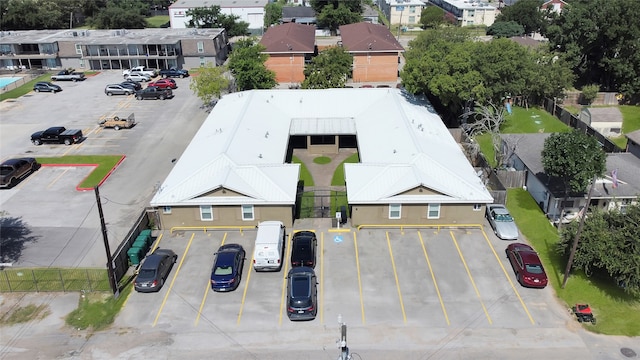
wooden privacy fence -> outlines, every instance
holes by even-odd
[[[19,268],[17,269],[5,269],[0,272],[0,292],[65,292],[84,291],[88,292],[95,291],[109,291],[110,287],[106,269],[73,269],[51,268]]]

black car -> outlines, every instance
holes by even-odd
[[[10,188],[16,185],[19,181],[21,179],[27,176],[38,169],[39,165],[35,158],[14,158],[4,161],[0,166],[0,188]]]
[[[315,267],[316,259],[317,238],[314,232],[308,231],[299,231],[294,234],[292,240],[291,267],[306,266],[313,268]]]
[[[171,89],[162,89],[157,87],[148,87],[144,89],[136,91],[136,100],[152,99],[156,99],[163,100],[168,99],[173,97],[173,93]]]
[[[142,89],[142,85],[140,83],[132,81],[128,81],[128,80],[118,84],[120,85],[134,90],[135,91],[141,90]]]
[[[36,82],[38,83],[34,84],[33,90],[36,92],[51,92],[56,93],[62,91],[62,89],[60,86],[53,84],[49,82]]]
[[[245,251],[241,245],[237,244],[227,244],[220,247],[216,253],[210,280],[212,289],[219,292],[236,290],[239,285],[242,275],[243,266],[245,258]]]
[[[135,290],[139,292],[156,292],[160,290],[164,284],[166,278],[170,272],[173,265],[177,259],[177,255],[171,250],[158,248],[152,254],[146,257],[143,261],[140,267],[134,283]]]
[[[287,314],[290,320],[311,320],[315,319],[317,312],[317,284],[315,272],[312,268],[302,266],[293,268],[289,272],[287,278]]]
[[[184,78],[189,76],[189,72],[187,70],[172,68],[168,69],[166,69],[160,70],[159,75],[163,77],[163,78],[174,77]]]

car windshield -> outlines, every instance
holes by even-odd
[[[501,222],[512,222],[513,220],[513,218],[508,214],[496,214],[495,216],[495,220]]]
[[[223,276],[232,274],[232,267],[230,266],[217,266],[214,270],[214,275]]]
[[[527,264],[525,265],[527,272],[528,272],[532,274],[542,274],[543,272],[542,266],[537,264]]]
[[[155,275],[155,270],[151,269],[141,269],[138,275],[139,278],[146,278],[144,279],[153,278]]]

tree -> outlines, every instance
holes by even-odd
[[[578,79],[577,87],[589,84],[599,84],[604,91],[615,91],[624,94],[627,98],[640,95],[640,53],[637,49],[640,36],[640,8],[636,0],[613,0],[602,2],[596,2],[585,0],[576,0],[571,2],[549,26],[545,34],[549,40],[550,47],[556,54],[566,54],[566,58]]]
[[[590,209],[589,216],[585,219],[579,244],[574,255],[572,268],[582,269],[588,277],[597,272],[604,272],[628,293],[638,296],[640,292],[640,205],[629,205],[624,213],[618,210],[604,211],[597,208]],[[578,226],[574,221],[562,230],[558,249],[561,254],[568,256],[571,250]]]
[[[421,15],[420,22],[423,28],[433,28],[437,27],[445,22],[445,14],[444,10],[437,6],[428,6],[422,10]]]
[[[339,26],[358,22],[362,21],[362,3],[359,1],[324,0],[323,0],[311,0],[311,6],[316,11],[318,27],[328,27],[332,34],[336,34]]]
[[[496,106],[491,103],[488,105],[481,105],[466,113],[465,116],[471,116],[473,121],[467,123],[463,126],[470,136],[474,137],[485,133],[490,135],[494,152],[494,160],[497,168],[501,168],[504,163],[504,160],[508,158],[508,154],[503,151],[500,128],[505,123],[505,108],[501,106]]]
[[[304,70],[305,78],[302,84],[302,88],[307,89],[341,88],[345,86],[346,81],[351,72],[353,61],[352,55],[339,46],[335,46],[322,51],[312,61]]]
[[[585,85],[582,89],[582,97],[585,102],[589,105],[596,99],[599,89],[599,86],[595,84],[590,84],[592,85]]]
[[[268,3],[265,7],[264,26],[268,28],[272,25],[276,25],[280,23],[282,19],[282,9],[285,3],[281,0],[276,1]]]
[[[21,30],[44,29],[53,29],[68,28],[69,24],[69,13],[63,13],[58,2],[51,0],[47,1],[27,0],[4,0],[0,2],[0,11],[2,15],[0,21],[0,28],[3,30]]]
[[[584,134],[577,130],[570,132],[552,134],[545,140],[542,152],[542,162],[545,173],[553,180],[554,178],[559,180],[563,188],[563,192],[565,200],[571,193],[583,193],[593,178],[603,176],[605,169],[606,155],[595,137]]]
[[[225,77],[226,67],[222,66],[216,66],[210,62],[205,65],[200,67],[197,71],[197,76],[192,77],[189,87],[203,102],[207,106],[211,103],[214,97],[220,98],[222,91],[229,88],[230,81]]]
[[[95,16],[87,21],[95,28],[102,29],[144,29],[147,25],[145,17],[148,12],[148,6],[137,0],[120,0],[107,3],[107,7],[99,10]]]
[[[275,80],[275,73],[267,69],[264,64],[269,55],[262,53],[265,49],[263,45],[258,44],[256,38],[250,38],[238,41],[229,57],[228,66],[236,81],[237,88],[241,91],[253,89],[271,89],[277,84]]]
[[[191,9],[186,12],[186,15],[191,17],[188,24],[188,27],[193,28],[223,28],[226,30],[229,37],[248,35],[248,28],[249,24],[243,21],[237,21],[240,17],[236,15],[227,15],[222,13],[220,5],[213,5],[209,7],[199,7]]]
[[[523,26],[514,21],[504,21],[500,22],[494,22],[487,30],[487,35],[491,35],[498,38],[503,37],[507,37],[522,36],[525,31]]]
[[[540,32],[544,28],[545,24],[544,14],[540,11],[540,7],[544,2],[541,0],[519,0],[513,4],[502,9],[500,14],[496,18],[496,22],[503,22],[514,21],[519,24],[524,28],[524,32],[528,34],[536,32]]]

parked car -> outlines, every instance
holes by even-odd
[[[19,181],[38,169],[39,165],[35,158],[12,158],[14,159],[9,159],[0,164],[0,188],[11,188],[18,184]]]
[[[105,87],[105,94],[109,96],[116,95],[131,95],[136,91],[132,88],[121,84],[110,84]]]
[[[123,76],[129,75],[135,73],[146,75],[152,78],[156,76],[157,76],[158,73],[156,69],[149,68],[141,65],[142,66],[137,66],[130,69],[127,69],[123,70]]]
[[[140,100],[147,99],[157,99],[164,100],[173,97],[173,93],[171,89],[163,89],[156,87],[147,87],[146,89],[140,90],[136,92],[136,99]]]
[[[142,89],[142,85],[138,82],[126,80],[119,84],[120,85],[129,88],[133,89],[135,91],[141,90]]]
[[[221,246],[216,253],[210,280],[212,289],[217,292],[232,291],[238,288],[241,279],[245,257],[245,251],[241,245],[237,244],[226,244]]]
[[[83,135],[81,129],[67,129],[62,126],[54,126],[56,127],[51,127],[45,130],[36,132],[31,135],[31,141],[35,146],[41,145],[45,143],[62,144],[63,143],[68,146],[73,144],[78,143],[83,140]]]
[[[506,240],[517,240],[518,238],[519,232],[514,220],[504,205],[498,204],[488,204],[486,207],[486,217],[495,234],[501,239]]]
[[[317,282],[315,273],[313,269],[308,267],[295,267],[290,270],[287,276],[287,314],[290,320],[311,320],[315,319],[317,312]]]
[[[160,290],[177,259],[177,255],[171,250],[158,248],[150,255],[145,258],[140,266],[138,273],[134,282],[134,287],[137,292],[156,292]]]
[[[177,87],[175,80],[168,78],[166,79],[160,79],[149,83],[148,86],[152,86],[157,87],[164,89],[168,88],[172,89],[176,89]]]
[[[172,68],[168,69],[166,69],[160,70],[159,75],[163,77],[163,78],[174,77],[178,77],[182,78],[187,77],[189,76],[189,72],[187,70]]]
[[[34,84],[33,90],[36,92],[51,92],[56,93],[62,91],[62,89],[60,86],[53,84],[49,82],[36,82],[38,83]]]
[[[548,284],[548,279],[542,264],[535,250],[530,245],[519,243],[511,243],[506,250],[506,254],[512,266],[518,281],[521,285],[526,287],[543,288]]]
[[[54,81],[74,81],[72,82],[82,81],[86,79],[84,73],[80,72],[76,72],[72,70],[62,70],[56,74],[51,76],[51,80]]]
[[[137,82],[146,82],[150,81],[151,78],[147,75],[146,75],[139,73],[130,73],[132,74],[125,75],[125,79]]]
[[[315,233],[310,231],[301,231],[294,233],[292,240],[291,261],[291,267],[304,266],[314,268],[316,261],[317,238]]]

